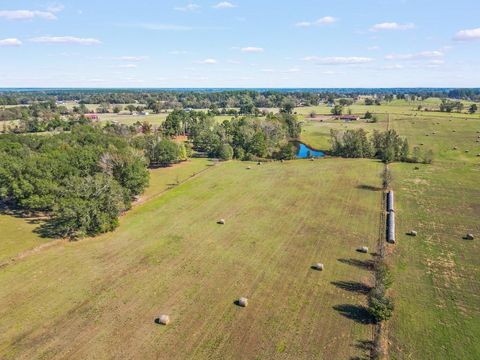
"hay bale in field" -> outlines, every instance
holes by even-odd
[[[417,236],[417,231],[413,230],[412,230],[407,234],[414,237]]]
[[[157,323],[163,325],[168,325],[171,321],[170,316],[168,315],[162,314],[162,316],[161,314],[157,320]]]
[[[423,144],[425,143],[420,143],[421,146],[425,145]]]
[[[319,271],[323,271],[324,269],[324,265],[321,263],[317,263],[313,265],[312,268]]]
[[[369,252],[369,248],[365,246],[363,246],[359,248],[358,247],[357,251],[363,253],[367,253]]]
[[[310,161],[314,161],[315,160],[312,156],[312,158],[310,158]]]
[[[480,157],[480,153],[475,156]]]
[[[243,307],[247,307],[248,305],[248,299],[244,297],[240,297],[237,301],[237,305]]]
[[[470,233],[466,235],[465,238],[467,240],[474,240],[474,235]]]
[[[469,150],[465,150],[465,153],[469,153]]]
[[[458,148],[459,147],[455,146],[454,145],[453,150],[458,150]]]
[[[452,132],[456,132],[456,130],[452,130]]]
[[[416,167],[415,165],[414,170],[419,170],[420,169],[417,165]]]
[[[251,166],[249,166],[248,165],[247,170],[250,170],[251,168]]]
[[[282,158],[281,163],[284,163],[284,160]]]
[[[225,219],[221,219],[216,222],[219,224],[224,225],[225,223]]]

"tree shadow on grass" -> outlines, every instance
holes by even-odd
[[[380,187],[370,185],[362,184],[357,186],[357,189],[363,190],[374,191],[379,191],[384,190]]]
[[[371,289],[371,287],[363,283],[351,281],[333,281],[335,282],[331,282],[331,284],[343,290],[350,291],[348,292],[353,292],[365,295],[369,293]]]
[[[342,258],[337,260],[340,262],[349,265],[357,267],[363,269],[372,271],[374,268],[374,264],[375,264],[373,260],[360,260],[352,258],[346,259]]]
[[[55,220],[51,219],[48,220],[43,222],[41,225],[32,231],[40,236],[40,237],[45,238],[63,238],[65,234],[60,233],[58,229],[58,224]]]
[[[337,305],[333,306],[333,309],[339,312],[341,315],[358,323],[365,324],[372,324],[373,320],[366,307],[358,305],[346,304]]]

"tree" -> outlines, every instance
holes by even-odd
[[[52,217],[48,224],[53,228],[52,235],[74,238],[82,237],[87,235],[92,236],[101,233],[113,230],[118,226],[118,217],[122,211],[127,208],[124,200],[122,187],[113,179],[106,175],[98,174],[94,176],[89,176],[85,178],[75,177],[69,179],[66,186],[61,192],[54,208]]]
[[[289,98],[285,98],[282,102],[280,110],[280,112],[290,114],[292,114],[296,104],[295,103],[293,99]]]
[[[471,104],[471,106],[469,108],[469,113],[472,114],[476,113],[478,109],[478,108],[477,104]]]
[[[340,105],[336,105],[331,109],[331,113],[336,116],[342,115],[343,109],[344,108]]]
[[[385,167],[381,174],[382,184],[384,189],[388,189],[393,181],[393,174],[391,170],[389,168]]]
[[[372,119],[372,113],[368,111],[367,111],[364,116],[364,119]]]
[[[218,148],[217,153],[217,157],[222,160],[226,161],[227,160],[231,160],[233,157],[233,148],[228,144],[221,144]]]
[[[370,291],[369,296],[369,304],[368,311],[375,321],[377,323],[390,319],[393,313],[394,305],[391,299],[385,295],[384,291],[375,288]]]
[[[117,105],[116,104],[113,108],[113,112],[116,114],[120,113],[122,109],[121,106]]]
[[[136,106],[132,104],[130,104],[126,106],[125,109],[129,111],[131,115],[132,115],[136,108]]]

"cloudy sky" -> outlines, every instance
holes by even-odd
[[[274,0],[160,0],[67,0],[59,2],[16,0],[0,0],[0,87],[480,87],[480,0],[339,0],[331,1],[309,0],[282,1]]]

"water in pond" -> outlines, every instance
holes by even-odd
[[[302,143],[298,143],[298,150],[296,156],[297,158],[301,158],[320,157],[324,157],[325,155],[323,152],[315,150]]]

